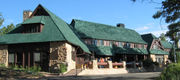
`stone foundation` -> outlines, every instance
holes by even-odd
[[[59,64],[62,63],[66,63],[66,56],[67,54],[66,49],[65,42],[51,42],[50,45],[50,56],[49,61],[50,59],[49,63],[49,67],[51,72],[58,72],[59,70]]]
[[[0,64],[5,64],[3,65],[8,66],[8,46],[6,45],[0,45]]]
[[[50,45],[50,56],[49,61],[50,59],[49,63],[50,71],[53,72],[58,72],[59,70],[59,64],[62,63],[67,64],[67,71],[70,71],[71,69],[75,69],[75,62],[76,61],[72,60],[72,56],[73,50],[75,50],[73,46],[71,44],[64,42],[51,42]]]
[[[66,59],[67,65],[67,71],[70,71],[71,69],[75,69],[75,66],[76,64],[74,59],[73,61],[73,57],[76,57],[72,55],[76,53],[72,53],[75,51],[75,48],[71,45],[67,43],[65,43],[65,45],[67,49],[66,48],[67,55]],[[73,52],[73,50],[74,50],[74,51]]]

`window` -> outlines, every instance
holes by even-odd
[[[41,32],[42,30],[42,28],[43,24],[26,24],[22,25],[24,26],[22,33],[32,33]]]
[[[153,49],[158,49],[157,45],[153,45]]]
[[[109,46],[112,46],[113,42],[111,41],[109,41]]]
[[[34,53],[34,61],[36,62],[40,62],[40,53]]]
[[[110,44],[110,42],[109,41],[105,41],[104,39],[104,46],[109,46]]]
[[[130,48],[131,44],[130,43],[126,43],[126,47],[129,48]]]
[[[97,46],[101,46],[102,40],[97,40]]]
[[[120,45],[117,46],[122,47],[122,43],[121,42],[117,43]]]
[[[97,45],[97,40],[94,40],[94,45]]]
[[[11,53],[7,56],[9,56],[8,62],[10,63],[14,63],[14,53]]]
[[[144,50],[144,44],[143,44],[141,46]]]
[[[124,43],[124,47],[126,48],[130,48],[131,44],[129,43]]]
[[[101,46],[104,45],[104,41],[102,40],[100,40],[100,44]]]
[[[134,44],[134,48],[138,48],[138,44]]]

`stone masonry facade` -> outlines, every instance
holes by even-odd
[[[3,65],[8,66],[8,46],[6,45],[0,45],[0,64],[5,64]]]

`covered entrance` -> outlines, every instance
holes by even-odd
[[[8,45],[9,58],[7,59],[9,59],[8,63],[9,61],[9,66],[13,66],[15,65],[19,67],[25,67],[23,68],[28,67],[37,66],[42,67],[40,68],[44,71],[48,71],[49,65],[48,67],[49,63],[49,43],[33,43],[29,44],[16,44]]]

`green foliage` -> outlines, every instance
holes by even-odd
[[[164,33],[162,33],[159,38],[163,41],[166,41],[166,37]]]
[[[6,67],[5,64],[0,64],[0,67],[5,68]]]
[[[159,17],[165,18],[166,23],[171,23],[177,21],[179,21],[180,19],[180,14],[179,16],[180,12],[179,14],[180,7],[179,9],[180,5],[180,4],[179,0],[164,0],[163,2],[162,0],[162,5],[161,9],[154,14],[153,17],[153,18],[157,19],[155,18],[161,18]]]
[[[8,27],[4,27],[0,29],[0,35],[6,34],[7,33],[14,29],[16,27],[12,24],[8,25],[6,26]]]
[[[63,63],[61,63],[60,66],[60,73],[63,73],[67,71],[67,65]]]
[[[153,62],[151,58],[147,58],[147,59],[143,61],[143,67],[147,69],[152,67],[152,65],[154,65],[158,66],[160,64],[156,62]]]
[[[0,26],[3,24],[4,20],[1,14],[0,15]]]
[[[180,52],[176,52],[176,56],[177,62],[178,63],[180,64]]]
[[[14,66],[10,66],[9,68],[14,70],[25,71],[26,73],[35,74],[36,74],[41,71],[41,67],[39,66],[27,67],[27,65],[25,69],[23,66],[18,67],[20,66],[16,65]]]
[[[176,48],[178,45],[179,39],[180,39],[178,31],[179,33],[180,29],[180,11],[179,13],[180,9],[180,1],[178,0],[165,0],[163,1],[162,2],[162,6],[160,10],[156,12],[153,16],[153,18],[157,19],[158,18],[164,18],[166,23],[172,23],[169,25],[168,26],[169,31],[166,33],[166,37],[167,36],[172,40],[175,42]]]
[[[173,64],[169,64],[167,68],[165,68],[158,79],[159,80],[180,80],[180,63],[176,64],[177,63],[171,63]]]

